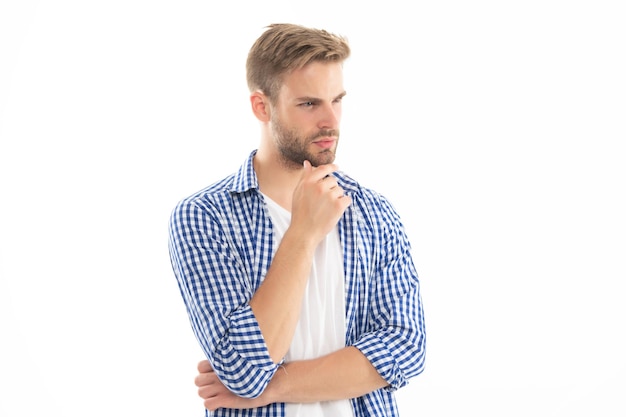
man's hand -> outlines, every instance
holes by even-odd
[[[221,381],[220,381],[207,360],[203,360],[198,363],[197,368],[199,373],[195,379],[195,384],[198,388],[198,394],[204,401],[204,407],[212,412],[218,408],[233,408],[237,409],[261,407],[269,403],[263,399],[263,395],[255,399],[249,399],[237,396],[227,389]]]
[[[300,235],[304,238],[312,237],[315,245],[325,237],[337,223],[351,202],[350,197],[344,195],[344,191],[338,184],[336,178],[331,174],[338,169],[335,164],[322,165],[318,167],[312,167],[309,161],[304,161],[304,167],[301,178],[293,193],[291,227],[296,227],[304,232]]]

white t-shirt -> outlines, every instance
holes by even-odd
[[[342,249],[337,228],[334,228],[318,246],[315,253],[310,275],[304,295],[301,313],[290,348],[285,358],[286,362],[319,357],[345,347],[345,292]],[[286,417],[353,417],[353,411],[349,400],[341,400],[305,404],[295,403],[286,403]],[[276,240],[280,242],[291,221],[291,213],[265,195],[264,196],[273,223]]]

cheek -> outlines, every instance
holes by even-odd
[[[282,112],[280,115],[280,120],[282,121],[283,125],[287,126],[292,129],[300,129],[306,125],[308,116],[304,114],[299,114],[291,112]]]

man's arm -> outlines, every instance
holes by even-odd
[[[295,190],[292,199],[291,222],[274,256],[266,277],[253,296],[249,304],[258,322],[271,358],[277,363],[281,361],[289,349],[299,319],[303,297],[310,273],[314,252],[319,243],[337,223],[351,201],[349,197],[343,196],[343,191],[332,174],[338,167],[332,164],[314,168],[305,160],[302,177]]]
[[[377,372],[365,356],[356,347],[347,347],[319,358],[286,363],[275,375],[261,396],[255,399],[248,399],[237,396],[224,387],[213,372],[207,360],[201,361],[198,365],[199,374],[195,380],[199,396],[204,399],[204,404],[207,409],[214,410],[221,407],[230,408],[249,408],[258,407],[276,402],[295,403],[304,403],[355,398],[389,385]]]
[[[359,318],[378,325],[370,327],[370,331],[356,335],[353,345],[321,358],[285,364],[284,369],[278,369],[265,390],[257,399],[256,405],[225,392],[215,395],[215,388],[221,385],[211,381],[214,377],[207,363],[200,362],[200,374],[196,379],[199,395],[204,399],[206,407],[232,402],[234,408],[258,406],[277,401],[284,402],[306,402],[358,397],[382,388],[396,389],[406,384],[408,379],[423,371],[425,352],[425,330],[418,278],[411,259],[410,246],[397,213],[384,201],[373,195],[376,202],[379,229],[371,229],[370,241],[378,241],[378,248],[384,249],[377,258],[378,271],[368,278],[368,287],[372,291],[368,299],[380,301],[358,312]]]
[[[225,385],[240,396],[255,398],[263,392],[289,348],[297,322],[315,248],[321,239],[335,226],[351,200],[343,195],[343,191],[331,174],[337,167],[331,164],[313,168],[307,161],[303,169],[302,177],[293,195],[291,223],[263,277],[263,268],[246,264],[250,261],[240,253],[253,254],[257,252],[253,239],[242,239],[233,243],[233,235],[241,236],[231,224],[230,219],[245,212],[239,198],[231,205],[221,205],[222,201],[185,200],[175,208],[170,221],[170,251],[173,268],[196,335],[206,356]]]
[[[346,399],[358,397],[388,385],[364,355],[356,347],[347,347],[318,358],[293,362],[285,364],[284,369],[277,372],[267,388],[271,402],[286,402],[303,403]]]

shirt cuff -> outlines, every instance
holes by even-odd
[[[390,384],[385,389],[389,391],[394,391],[404,386],[408,383],[408,379],[404,377],[402,372],[393,354],[388,348],[388,342],[384,341],[374,333],[370,333],[365,335],[353,345],[361,351],[375,368],[382,378]]]
[[[262,394],[278,368],[279,364],[274,363],[270,356],[264,339],[257,321],[250,307],[246,305],[231,315],[229,329],[214,351],[214,369],[219,378],[231,391],[240,396],[248,398],[254,398]]]

